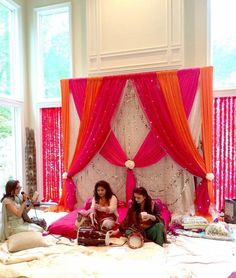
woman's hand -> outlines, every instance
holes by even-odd
[[[89,216],[91,220],[92,226],[94,226],[94,228],[96,224],[98,224],[94,214],[93,212],[89,214]]]
[[[29,200],[28,194],[24,193],[21,195],[23,196],[23,200],[24,202],[28,200]]]
[[[95,204],[94,207],[95,209],[101,212],[103,212],[107,211],[107,208],[102,206],[98,204]]]
[[[154,215],[146,213],[147,212],[141,212],[141,217],[143,221],[149,221],[147,220],[155,221],[156,219],[156,217]]]
[[[96,210],[100,210],[100,205],[99,204],[95,204],[94,207]]]

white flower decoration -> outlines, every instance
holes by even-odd
[[[135,165],[134,161],[130,160],[127,160],[125,163],[125,165],[127,168],[132,170],[135,166]]]
[[[66,172],[65,171],[62,175],[63,180],[64,179],[67,179],[68,173]]]
[[[207,173],[206,176],[205,176],[207,180],[212,181],[214,178],[214,174],[212,173]]]

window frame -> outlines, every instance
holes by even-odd
[[[12,110],[13,114],[12,123],[12,135],[14,143],[14,151],[13,149],[15,162],[14,169],[14,173],[12,173],[12,176],[17,179],[24,185],[25,176],[24,175],[24,148],[23,150],[24,136],[23,132],[24,130],[24,97],[23,93],[24,75],[24,65],[23,58],[24,54],[22,45],[23,41],[22,7],[14,1],[10,0],[0,0],[0,4],[9,9],[10,14],[12,23],[10,27],[11,32],[10,37],[10,58],[9,62],[10,66],[10,95],[2,94],[0,96],[0,106],[5,106]]]
[[[11,17],[12,23],[10,27],[11,32],[10,35],[10,62],[9,60],[10,66],[10,90],[11,94],[7,95],[1,94],[0,97],[6,99],[19,100],[23,100],[23,93],[22,84],[21,79],[22,81],[22,75],[19,70],[22,60],[20,57],[20,52],[22,52],[22,50],[20,46],[21,45],[20,34],[20,29],[21,9],[20,5],[11,0],[0,0],[0,4],[1,4],[7,8],[8,8],[11,13]]]
[[[14,123],[12,127],[12,131],[13,135],[12,135],[14,142],[14,157],[16,162],[15,164],[15,168],[14,173],[12,173],[13,176],[24,184],[24,178],[25,178],[23,174],[24,170],[24,160],[23,139],[23,129],[24,131],[23,124],[23,107],[21,102],[17,101],[11,101],[4,99],[0,98],[0,106],[5,106],[13,109],[13,117],[12,122]]]

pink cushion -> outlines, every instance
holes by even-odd
[[[75,223],[77,216],[79,210],[81,210],[81,209],[77,209],[71,212],[59,219],[54,222],[48,227],[48,233],[60,235],[65,237],[75,239],[76,237],[77,232],[76,230]]]

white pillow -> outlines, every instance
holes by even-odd
[[[21,232],[13,235],[8,238],[7,243],[9,252],[15,252],[32,248],[41,247],[46,247],[50,245],[47,241],[42,235],[42,233],[29,231],[30,232]]]
[[[200,224],[208,224],[208,222],[206,218],[199,216],[185,216],[184,218],[183,216],[182,223],[183,224],[195,224],[193,225]]]
[[[222,222],[217,222],[219,223],[211,223],[206,229],[206,235],[215,236],[228,237],[230,234],[227,224]]]

